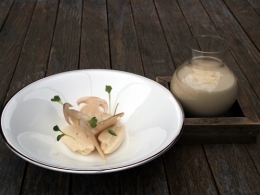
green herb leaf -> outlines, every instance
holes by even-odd
[[[57,125],[53,127],[53,130],[56,131],[60,131],[59,127],[57,126],[59,125]]]
[[[95,128],[97,125],[97,121],[96,117],[93,117],[92,119],[88,121],[88,122],[92,128]]]
[[[114,136],[118,136],[117,135],[114,130],[110,129],[108,129],[108,133]]]
[[[106,86],[105,91],[109,93],[111,92],[112,88],[111,86],[107,85]]]
[[[65,134],[61,134],[57,136],[57,141],[59,141],[64,135],[65,137]]]
[[[51,100],[51,101],[56,102],[57,102],[63,105],[63,103],[58,95],[54,96]]]

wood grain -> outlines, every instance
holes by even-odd
[[[162,194],[166,195],[170,194],[168,187],[168,184],[167,175],[165,171],[165,169],[163,165],[163,161],[162,157],[160,157],[153,160],[143,165],[142,166],[142,173],[141,177],[143,184],[143,193],[144,195],[157,194]]]
[[[23,181],[24,173],[24,172],[26,165],[25,161],[23,160],[12,152],[5,144],[1,138],[0,143],[0,194],[19,194],[21,190]]]
[[[141,177],[142,175],[142,166],[138,166],[140,167],[137,167],[122,171],[119,172],[120,182],[120,193],[123,195],[130,195],[134,194],[139,195],[143,195],[143,181]]]
[[[157,12],[155,8],[152,0],[145,0],[141,1],[137,0],[132,0],[131,2],[133,13],[134,21],[138,39],[143,64],[146,77],[151,78],[149,79],[155,80],[156,75],[172,75],[175,69],[163,30],[162,30],[159,18],[158,17]]]
[[[50,1],[38,1],[35,8],[32,18],[24,43],[19,59],[15,72],[12,79],[11,85],[6,98],[7,100],[11,97],[18,91],[29,84],[44,77],[45,77],[49,56],[55,24],[58,5],[58,0],[54,0]]]
[[[4,101],[7,91],[18,61],[27,31],[36,2],[34,1],[16,1],[12,7],[8,16],[5,23],[5,28],[1,29],[0,40],[0,46],[1,44],[0,53],[0,68],[1,66],[0,73],[1,79],[0,84],[1,88],[0,95],[0,105],[2,105]]]
[[[0,3],[0,33],[1,31],[1,30],[6,18],[7,18],[7,14],[8,15],[14,1],[12,0],[2,0]]]
[[[70,175],[66,173],[57,172],[43,168],[40,167],[35,165],[30,164],[27,169],[22,190],[21,189],[21,194],[27,195],[28,194],[44,194],[53,195],[62,194],[67,195],[69,194],[70,184],[69,186]]]
[[[260,149],[260,135],[258,135],[258,142],[249,144],[246,144],[246,146],[252,159],[253,159],[253,162],[257,169],[259,176],[260,174],[260,151],[259,153]]]
[[[260,32],[260,17],[250,4],[246,1],[240,0],[224,0],[225,3],[231,11],[236,19],[244,30],[255,46],[260,50],[260,40],[258,39]]]
[[[112,69],[115,69],[135,73],[140,75],[144,75],[144,73],[142,65],[142,61],[135,29],[134,24],[131,6],[128,0],[116,0],[112,1],[107,1],[109,34],[110,42],[110,49],[111,61]]]
[[[201,145],[174,145],[169,151],[168,150],[164,156],[165,171],[167,175],[167,179],[169,188],[171,194],[206,194],[204,195],[213,194],[218,194],[218,189],[216,188],[214,179],[208,166],[206,158]]]
[[[80,62],[80,68],[94,68],[109,69],[110,67],[109,41],[108,29],[107,18],[107,13],[106,0],[91,1],[93,0],[85,0],[83,3],[83,11],[82,22],[81,39]]]
[[[80,51],[79,47],[80,43],[81,23],[82,13],[82,0],[61,0],[59,4],[58,14],[55,29],[51,50],[50,55],[47,72],[47,76],[57,73],[72,70],[78,69],[79,65],[79,57]]]
[[[258,0],[247,0],[251,5],[256,12],[260,15],[260,4]]]
[[[251,160],[250,156],[247,153],[246,149],[244,145],[234,144],[224,144],[220,145],[204,145],[206,154],[209,162],[212,168],[212,171],[220,192],[220,194],[258,194],[260,190],[260,186],[259,185],[260,181],[260,177],[256,170],[254,165]]]
[[[70,194],[78,194],[99,195],[114,195],[119,194],[119,187],[118,189],[119,184],[118,173],[109,173],[105,174],[99,174],[95,175],[87,174],[83,175],[83,174],[72,174],[71,190]]]
[[[155,0],[155,4],[162,27],[163,30],[170,50],[173,61],[176,67],[178,67],[184,62],[191,58],[191,53],[189,49],[186,44],[186,41],[192,36],[189,28],[184,17],[183,18],[182,12],[179,7],[176,1],[166,0]],[[169,74],[165,75],[164,76],[172,76],[170,72]],[[162,76],[164,75],[156,75],[158,76]]]

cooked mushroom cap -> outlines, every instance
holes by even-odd
[[[120,119],[124,114],[125,113],[120,113],[118,114],[113,116],[99,123],[95,128],[96,131],[95,134],[97,136],[104,130],[111,127],[116,125]]]
[[[102,119],[102,114],[107,112],[108,106],[106,101],[97,97],[84,97],[79,99],[78,98],[77,104],[80,105],[81,103],[85,103],[87,105],[85,105],[81,108],[81,112],[82,112],[92,117],[96,117],[98,121],[101,121]],[[102,108],[103,110],[99,109]]]

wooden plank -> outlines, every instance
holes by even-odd
[[[21,194],[27,195],[28,194],[32,195],[35,194],[43,194],[54,195],[61,194],[68,195],[70,187],[69,183],[70,175],[67,173],[56,172],[30,164],[27,169],[26,171],[26,175],[24,179],[24,183],[22,191],[21,189]]]
[[[212,168],[212,171],[219,189],[220,194],[260,194],[260,175],[256,171],[255,166],[247,152],[246,148],[242,145],[236,144],[230,144],[214,145],[204,145],[206,154],[209,162]]]
[[[131,9],[130,4],[128,0],[116,0],[112,1],[107,1],[108,11],[109,41],[110,39],[110,50],[112,69],[115,69],[135,73],[140,75],[144,75],[144,73],[142,65],[142,61],[139,48]]]
[[[53,0],[51,1],[41,1],[37,2],[27,34],[17,66],[11,82],[11,86],[9,90],[6,98],[7,100],[11,97],[18,91],[29,84],[44,77],[46,72],[49,55],[51,46],[54,29],[55,24],[58,5],[58,0]]]
[[[259,37],[260,29],[260,17],[248,2],[244,0],[224,0],[225,3],[234,15],[236,19],[252,41],[255,46],[260,50],[260,41]]]
[[[249,144],[246,144],[247,149],[250,155],[253,160],[253,162],[255,166],[256,167],[259,174],[260,176],[260,151],[259,153],[260,149],[260,135],[258,135],[258,142]]]
[[[0,33],[1,31],[1,30],[5,20],[6,20],[7,17],[12,5],[14,1],[15,0],[2,0],[0,3]]]
[[[197,144],[198,145],[174,145],[164,156],[164,162],[165,168],[168,184],[169,190],[171,194],[218,194],[218,191],[215,185],[214,180],[212,175],[201,145]],[[189,28],[183,15],[176,1],[164,0],[156,0],[155,3],[158,13],[171,53],[173,60],[177,66],[181,65],[182,63],[190,58],[190,52],[185,43],[186,40],[191,37],[191,33]]]
[[[26,165],[25,161],[23,160],[12,152],[1,139],[0,142],[0,190],[0,194],[19,194],[22,187],[24,172]]]
[[[145,0],[141,1],[137,0],[131,0],[131,5],[132,5],[134,21],[136,29],[138,40],[139,45],[142,57],[143,67],[144,65],[145,76],[153,80],[155,80],[156,75],[172,75],[175,69],[163,31],[155,8],[152,0]]]
[[[99,195],[104,195],[102,194],[110,195],[114,195],[119,194],[118,174],[117,172],[115,173],[111,173],[94,175],[86,174],[74,174],[72,175],[71,190],[70,194],[78,194]]]
[[[126,170],[122,171],[119,173],[120,181],[120,193],[123,195],[133,195],[131,194],[139,195],[143,195],[143,181],[141,177],[142,175],[143,166],[138,166],[140,167],[133,168]]]
[[[214,180],[210,171],[206,160],[205,159],[205,155],[201,146],[202,145],[174,145],[164,156],[165,170],[167,174],[168,185],[171,193],[172,194],[218,194],[218,190],[215,185]]]
[[[157,194],[169,195],[170,193],[168,187],[169,181],[168,183],[167,175],[167,171],[165,171],[163,164],[163,157],[159,157],[146,164],[142,166],[141,179],[143,183],[143,193],[144,195]]]
[[[110,69],[110,61],[108,33],[107,12],[106,1],[104,0],[93,1],[89,0],[85,0],[83,3],[82,25],[81,40],[80,63],[80,68],[93,68]]]
[[[31,16],[33,12],[35,5],[35,1],[25,1],[16,1],[13,6],[5,23],[4,27],[1,31],[0,38],[0,75],[1,79],[0,84],[1,88],[0,95],[0,105],[2,105],[6,95],[11,80],[17,63],[19,58],[20,54],[24,41],[27,32],[28,26],[31,20]]]
[[[57,73],[72,70],[78,69],[79,65],[79,57],[80,51],[79,47],[80,43],[81,23],[82,13],[82,0],[61,0],[59,6],[58,14],[55,29],[50,55],[47,72],[47,76]]]
[[[257,0],[247,0],[258,14],[260,15],[260,2]]]
[[[163,29],[173,60],[176,67],[180,66],[181,64],[191,58],[191,53],[189,49],[186,44],[186,42],[192,35],[184,17],[183,16],[179,7],[176,1],[165,0],[159,1],[161,0],[154,0],[155,4],[160,20]],[[163,76],[171,76],[173,75],[169,75],[170,73],[168,74]],[[156,75],[158,76],[162,76],[164,75]]]

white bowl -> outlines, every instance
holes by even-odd
[[[33,83],[24,88],[11,98],[2,112],[1,123],[2,130],[1,134],[8,147],[19,156],[32,163],[42,167],[54,170],[73,173],[99,173],[116,171],[134,167],[147,162],[159,156],[173,145],[181,133],[184,120],[184,115],[182,110],[178,103],[169,90],[154,81],[141,76],[125,72],[113,70],[99,70],[81,70],[65,72],[44,78]],[[53,131],[53,126],[58,125],[63,128],[67,125],[63,117],[62,106],[55,102],[50,101],[54,95],[59,95],[64,102],[68,102],[75,106],[78,98],[86,96],[97,96],[108,101],[108,95],[105,91],[106,84],[112,86],[111,98],[113,107],[119,102],[117,113],[121,112],[125,113],[121,121],[126,127],[126,137],[120,148],[112,154],[107,156],[106,161],[102,160],[100,156],[95,152],[87,156],[84,156],[73,152],[69,149],[60,141],[56,142],[57,132]]]

